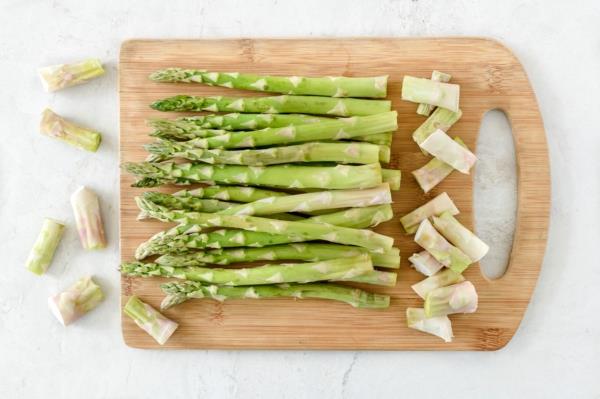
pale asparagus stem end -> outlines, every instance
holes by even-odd
[[[424,307],[426,317],[432,317],[445,316],[450,314],[463,313],[472,313],[476,311],[478,304],[478,295],[472,283],[468,281],[465,281],[460,283],[444,287],[438,288],[428,293],[426,298]]]
[[[106,248],[106,241],[98,198],[94,191],[82,185],[71,197],[71,202],[73,209],[76,223],[81,243],[84,249],[91,250]]]
[[[149,305],[143,302],[137,296],[131,296],[123,309],[124,313],[132,319],[139,327],[145,331],[161,345],[164,345],[166,342],[178,327],[177,323],[165,317],[159,312]]]
[[[84,83],[93,78],[100,76],[104,74],[104,70],[101,63],[98,59],[92,58],[75,63],[69,64],[61,64],[44,67],[39,69],[39,75],[44,89],[48,92],[53,92],[68,87]]]
[[[408,327],[416,330],[437,336],[441,338],[446,342],[451,342],[453,337],[453,333],[450,319],[446,316],[432,317],[427,317],[423,308],[412,308],[408,307],[406,312],[407,324]]]
[[[26,269],[37,275],[41,275],[45,273],[50,265],[57,247],[61,239],[65,227],[63,223],[56,221],[52,219],[46,218],[43,223],[42,228],[31,250],[28,258],[26,262]]]
[[[75,283],[75,284],[65,291],[49,298],[48,302],[50,310],[61,323],[65,326],[73,322],[97,306],[104,298],[101,288],[93,281],[92,277],[84,277]]]
[[[101,134],[95,131],[75,124],[55,113],[51,109],[47,108],[43,111],[40,126],[40,132],[45,135],[62,141],[72,146],[92,152],[96,152],[101,142]]]

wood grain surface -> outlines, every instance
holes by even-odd
[[[550,202],[549,166],[543,125],[534,94],[521,64],[507,48],[493,40],[478,38],[437,38],[415,39],[380,38],[372,39],[274,40],[270,39],[208,40],[131,40],[122,44],[119,69],[120,115],[120,161],[142,161],[146,155],[141,145],[151,141],[145,121],[149,117],[173,117],[177,115],[150,110],[148,104],[159,98],[176,94],[253,96],[261,94],[190,84],[161,84],[148,81],[148,75],[156,69],[174,66],[222,71],[243,71],[268,74],[317,76],[330,75],[363,76],[389,74],[388,97],[399,114],[399,130],[395,133],[390,167],[403,171],[402,190],[393,193],[395,218],[379,226],[376,231],[393,236],[402,253],[402,262],[396,287],[367,289],[391,295],[391,307],[382,311],[357,309],[332,301],[280,299],[228,301],[224,303],[208,300],[189,301],[164,313],[181,325],[164,348],[285,349],[454,350],[496,350],[506,345],[515,333],[526,309],[537,279],[545,250]],[[479,294],[479,310],[473,314],[451,316],[455,338],[449,345],[438,338],[406,328],[405,309],[409,306],[422,306],[422,301],[409,287],[424,277],[408,266],[407,257],[418,249],[411,237],[402,233],[398,218],[443,191],[448,192],[460,210],[459,220],[469,227],[473,226],[471,177],[455,172],[427,195],[423,195],[409,172],[428,162],[411,138],[412,133],[425,119],[415,113],[416,104],[400,101],[401,84],[404,74],[428,78],[434,68],[449,73],[453,82],[461,85],[460,105],[464,116],[450,131],[451,136],[459,135],[474,152],[481,119],[489,109],[502,109],[512,124],[518,169],[518,213],[514,242],[508,270],[502,278],[492,281],[484,278],[477,263],[466,270],[465,277],[474,283]],[[136,246],[167,226],[155,221],[136,221],[137,210],[132,198],[144,189],[131,188],[132,176],[122,172],[120,191],[120,240],[122,261],[132,260]],[[160,279],[122,278],[122,303],[133,293],[157,308],[163,296],[159,288]],[[122,316],[123,337],[127,345],[140,348],[158,348],[158,344],[127,317]],[[160,190],[171,192],[178,188],[168,187]]]

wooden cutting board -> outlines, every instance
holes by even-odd
[[[376,231],[393,236],[403,255],[396,288],[368,288],[392,296],[390,309],[380,311],[355,309],[347,305],[328,301],[283,299],[229,301],[225,303],[208,300],[191,300],[164,313],[181,325],[164,347],[173,348],[284,349],[496,350],[507,344],[516,331],[527,307],[540,270],[546,243],[550,197],[549,167],[544,129],[534,94],[521,64],[511,51],[496,41],[479,38],[451,38],[405,39],[383,38],[378,39],[270,40],[131,40],[122,44],[119,69],[120,115],[120,161],[141,161],[146,157],[141,145],[150,141],[145,118],[177,116],[151,110],[148,105],[156,99],[177,94],[210,95],[258,95],[254,93],[197,85],[158,84],[148,80],[148,75],[156,69],[174,66],[222,71],[243,71],[267,74],[320,76],[327,75],[363,76],[389,74],[388,97],[399,114],[399,128],[394,137],[391,166],[403,171],[402,190],[393,194],[395,219],[379,226]],[[438,338],[406,328],[405,309],[409,306],[422,307],[422,301],[409,287],[424,277],[408,266],[407,258],[419,248],[402,233],[398,218],[441,192],[447,191],[460,210],[459,220],[472,228],[472,180],[470,176],[454,173],[428,195],[423,195],[409,172],[428,162],[411,138],[412,133],[425,119],[415,113],[416,105],[399,100],[403,75],[429,77],[434,68],[451,74],[453,83],[460,84],[463,117],[451,130],[452,135],[458,135],[474,150],[481,120],[486,111],[497,108],[505,111],[512,125],[518,166],[518,216],[510,264],[503,278],[492,281],[484,278],[477,263],[466,270],[465,277],[474,283],[479,294],[479,310],[473,314],[451,316],[456,340],[447,345]],[[144,190],[129,187],[134,179],[124,172],[121,176],[120,231],[122,261],[132,260],[136,246],[167,225],[154,221],[136,221],[137,210],[132,198]],[[159,288],[160,279],[122,278],[122,303],[133,293],[157,308],[163,296]],[[157,348],[156,342],[124,315],[122,322],[124,340],[130,347]],[[161,190],[172,192],[172,187]]]

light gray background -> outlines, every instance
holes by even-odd
[[[3,259],[0,277],[0,398],[216,398],[239,397],[290,398],[412,397],[427,398],[452,397],[551,397],[600,398],[600,335],[599,310],[600,265],[594,253],[600,242],[599,115],[598,106],[600,59],[600,4],[596,1],[338,1],[314,0],[292,1],[123,1],[50,1],[0,0],[0,109],[1,119],[0,170],[0,253]],[[517,335],[505,349],[492,353],[330,352],[256,351],[144,351],[127,348],[121,340],[118,304],[118,182],[116,64],[121,41],[130,38],[405,36],[441,36],[445,35],[479,35],[497,38],[513,49],[525,66],[537,94],[545,122],[552,165],[552,222],[545,262],[533,299]],[[94,313],[64,330],[46,309],[46,298],[88,272],[98,276],[109,298]],[[81,251],[74,229],[68,197],[81,183],[92,187],[100,193],[110,248],[95,254]],[[87,85],[54,94],[44,94],[36,75],[36,67],[97,55],[106,63],[108,75]],[[38,134],[39,113],[46,106],[104,132],[104,141],[97,154],[81,152]],[[23,263],[45,216],[64,219],[69,225],[49,275],[39,278],[23,270]],[[493,147],[481,145],[480,152],[494,153]],[[502,120],[488,122],[496,130]]]

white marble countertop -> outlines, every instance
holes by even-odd
[[[432,0],[394,1],[229,1],[106,1],[102,2],[1,0],[0,7],[0,108],[3,140],[0,149],[0,252],[4,259],[0,282],[0,398],[213,398],[244,397],[285,398],[418,397],[553,397],[600,398],[600,326],[599,307],[600,266],[590,251],[600,243],[600,117],[594,97],[600,92],[600,3],[593,0],[565,3],[561,1],[455,1],[443,4]],[[552,221],[544,266],[530,306],[516,336],[504,350],[490,353],[233,351],[146,351],[127,348],[121,338],[118,305],[118,102],[116,90],[116,67],[120,43],[129,38],[299,37],[340,36],[440,36],[445,35],[489,36],[500,40],[513,49],[528,71],[539,101],[547,132],[552,168]],[[110,248],[93,254],[82,251],[73,228],[68,229],[48,275],[38,278],[23,270],[24,261],[46,215],[73,223],[68,197],[81,184],[92,186],[100,194]],[[65,330],[49,313],[45,299],[88,272],[97,275],[109,298],[92,314]],[[99,56],[107,66],[107,75],[89,84],[54,94],[44,94],[36,74],[37,67],[86,57]],[[79,151],[38,134],[39,113],[45,106],[103,132],[104,142],[96,154]]]

